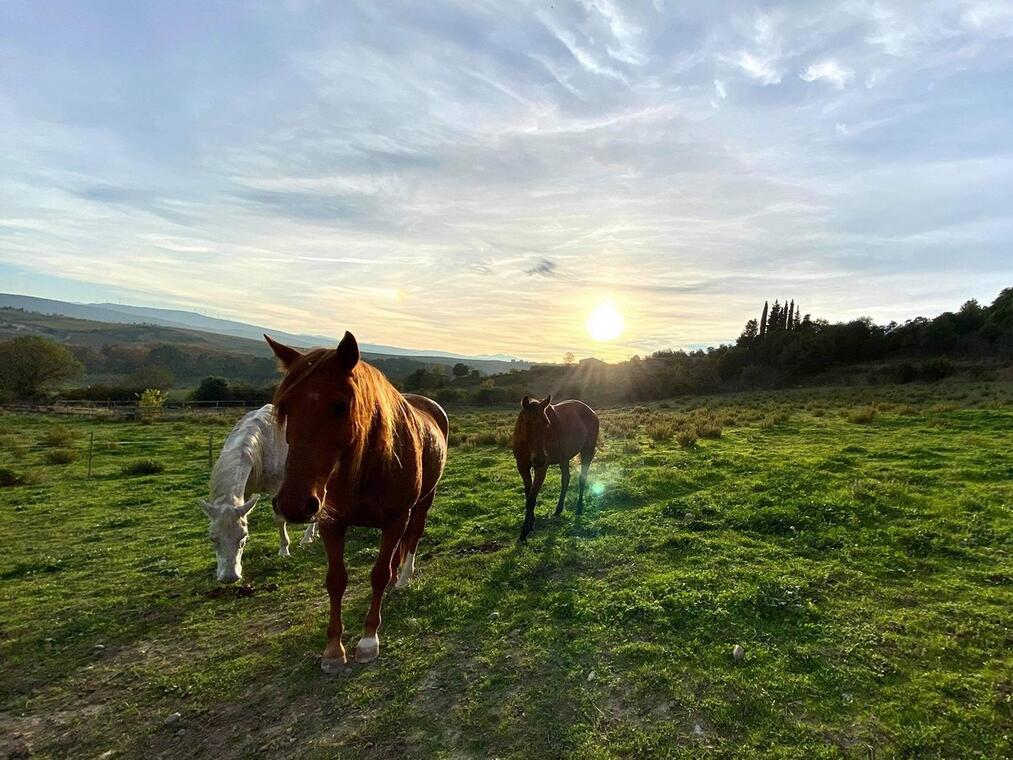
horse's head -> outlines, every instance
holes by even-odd
[[[276,392],[274,403],[279,424],[284,424],[288,450],[284,478],[275,500],[275,511],[292,523],[311,521],[324,502],[328,479],[338,463],[356,450],[368,424],[364,420],[363,400],[357,397],[355,377],[361,354],[354,336],[347,332],[338,347],[332,350],[316,349],[303,353],[264,336],[287,372]]]
[[[516,426],[516,430],[521,442],[530,454],[531,458],[531,465],[536,468],[545,467],[548,459],[547,446],[548,433],[551,422],[555,419],[555,411],[551,406],[551,394],[541,401],[525,396],[522,402],[521,409]]]
[[[242,556],[249,532],[246,517],[256,504],[258,496],[254,496],[246,502],[237,502],[231,496],[211,502],[200,500],[200,506],[210,520],[209,537],[214,547],[217,561],[216,575],[218,582],[231,583],[240,580],[242,576]]]

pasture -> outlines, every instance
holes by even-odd
[[[448,469],[430,516],[412,587],[386,598],[380,660],[328,677],[317,668],[326,622],[325,559],[319,543],[281,560],[268,503],[255,508],[244,562],[247,588],[220,590],[213,580],[213,554],[197,499],[207,493],[207,432],[214,431],[216,452],[235,417],[136,422],[0,414],[0,754],[39,756],[394,757],[1006,757],[1013,748],[1013,383],[981,383],[790,391],[688,399],[643,407],[601,410],[603,446],[591,470],[592,491],[582,518],[574,517],[575,479],[565,514],[551,519],[560,478],[550,469],[527,547],[516,545],[524,508],[520,480],[507,447],[515,411],[450,410],[452,441]],[[366,608],[378,532],[356,529],[350,533],[345,645],[354,647]],[[93,477],[85,478],[89,434],[95,437]]]

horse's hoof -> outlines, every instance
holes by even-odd
[[[346,663],[344,658],[329,658],[325,657],[321,659],[320,665],[321,669],[325,674],[332,675],[336,675],[344,671],[346,667]]]
[[[292,556],[288,548],[283,548],[279,550],[278,555],[280,557],[288,557]]]
[[[379,643],[377,635],[372,637],[360,639],[356,647],[355,654],[355,661],[360,664],[364,664],[375,660],[379,654]]]

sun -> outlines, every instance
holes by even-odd
[[[610,301],[606,301],[597,307],[590,315],[587,321],[587,331],[593,339],[600,342],[606,342],[614,340],[621,335],[624,327],[624,320],[622,316]]]

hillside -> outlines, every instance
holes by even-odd
[[[42,336],[68,347],[86,367],[85,384],[181,386],[193,385],[209,375],[223,376],[234,382],[261,385],[275,381],[277,373],[275,358],[262,338],[254,339],[187,328],[147,323],[115,323],[96,319],[41,313],[6,307],[0,309],[0,341],[23,335]],[[513,366],[527,367],[531,365],[487,360],[463,360],[437,356],[393,356],[364,352],[364,357],[396,381],[416,371],[436,368],[443,373],[460,361],[482,373],[503,371]],[[76,313],[110,318],[111,311],[83,306]]]
[[[262,335],[266,333],[283,342],[300,347],[312,347],[336,344],[338,337],[321,335],[292,333],[274,328],[207,316],[196,312],[108,303],[90,304],[79,304],[30,296],[0,293],[0,308],[15,308],[40,314],[63,316],[103,323],[152,325],[250,340],[262,346]],[[504,372],[513,369],[526,369],[531,364],[506,355],[491,355],[469,356],[446,351],[412,349],[360,342],[360,348],[367,357],[378,358],[401,357],[413,359],[422,365],[437,364],[450,366],[461,360],[484,373]]]

